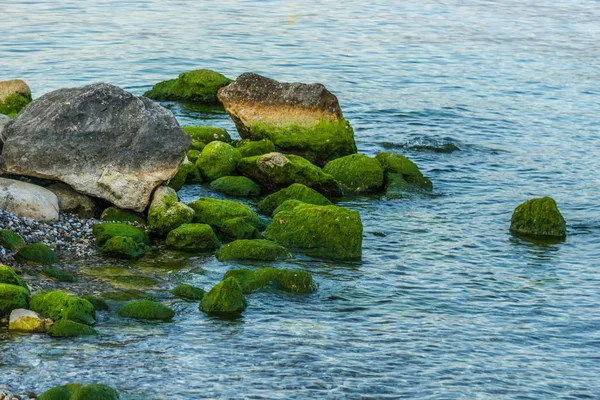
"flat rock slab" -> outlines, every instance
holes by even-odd
[[[57,195],[42,187],[28,183],[4,178],[0,178],[0,209],[5,210],[21,217],[30,218],[42,221],[58,221],[59,217],[59,207]]]

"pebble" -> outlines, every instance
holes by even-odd
[[[21,400],[22,398],[21,396],[3,392],[0,392],[0,400]]]

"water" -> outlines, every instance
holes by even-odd
[[[322,82],[338,96],[346,118],[354,125],[359,151],[371,155],[391,145],[415,161],[434,183],[435,196],[392,201],[369,198],[346,199],[342,204],[360,211],[365,228],[362,262],[340,263],[301,258],[278,266],[308,268],[320,283],[316,294],[301,297],[269,293],[250,295],[250,306],[240,321],[225,321],[204,316],[194,303],[164,300],[178,311],[174,323],[141,325],[105,315],[98,328],[104,335],[96,339],[53,340],[43,336],[3,336],[0,341],[0,383],[15,391],[42,391],[54,385],[75,381],[100,381],[118,388],[126,399],[159,398],[257,398],[574,399],[599,398],[600,298],[600,202],[600,138],[600,2],[592,0],[536,1],[337,1],[224,1],[220,2],[108,0],[56,2],[3,0],[0,6],[0,78],[25,78],[37,96],[55,89],[107,81],[139,95],[156,82],[194,68],[211,68],[233,77],[250,70],[284,81]],[[511,211],[525,199],[544,195],[554,196],[568,224],[568,240],[559,244],[535,246],[508,234]],[[189,268],[163,277],[166,284],[184,281],[210,289],[230,266],[208,257],[192,260],[204,273]],[[167,104],[183,124],[210,124],[235,130],[225,114]],[[448,154],[417,148],[453,144],[461,149]],[[182,193],[188,201],[198,194],[190,187]]]

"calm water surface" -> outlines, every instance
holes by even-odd
[[[1,0],[0,5],[0,79],[24,78],[37,96],[56,89],[105,81],[140,95],[154,83],[190,69],[211,68],[233,77],[250,70],[285,81],[322,82],[339,97],[345,116],[354,126],[359,151],[371,155],[388,147],[408,155],[434,181],[435,196],[391,201],[375,198],[347,198],[341,204],[360,211],[365,229],[362,262],[342,263],[301,258],[278,265],[312,270],[320,286],[315,294],[301,297],[270,293],[254,294],[242,319],[230,321],[209,318],[198,311],[197,304],[163,299],[177,310],[177,318],[170,324],[142,324],[103,314],[97,328],[104,334],[95,339],[53,340],[44,336],[14,336],[0,333],[0,384],[15,392],[42,391],[54,385],[77,381],[100,381],[118,388],[126,399],[248,398],[583,399],[600,398],[600,159],[600,2],[594,0],[540,2],[531,0],[403,1],[189,1],[127,0],[67,1]],[[525,199],[544,195],[554,196],[568,224],[568,241],[553,245],[534,245],[509,235],[508,228],[513,209]],[[167,287],[183,281],[210,289],[230,266],[202,256],[181,271],[161,276]],[[182,124],[210,124],[236,131],[225,113],[168,104]],[[419,148],[450,143],[461,149],[449,154]],[[189,186],[181,194],[186,202],[199,196],[201,190]]]

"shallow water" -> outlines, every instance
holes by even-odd
[[[2,0],[0,7],[0,78],[25,78],[36,96],[56,89],[106,81],[140,95],[156,82],[194,68],[211,68],[233,77],[250,70],[284,81],[321,82],[336,94],[355,131],[359,151],[372,155],[390,146],[414,160],[434,183],[435,196],[390,201],[370,198],[346,199],[342,204],[360,211],[364,225],[363,260],[347,264],[300,258],[278,266],[307,268],[315,274],[320,289],[308,297],[265,293],[249,296],[250,305],[241,320],[227,321],[204,316],[194,304],[164,299],[178,311],[170,324],[139,324],[105,314],[97,327],[104,334],[96,339],[54,340],[47,337],[0,334],[0,384],[15,392],[37,391],[72,381],[100,381],[118,388],[126,399],[165,398],[356,398],[483,399],[599,398],[600,298],[600,177],[600,115],[600,2],[592,0],[537,2],[528,0],[406,1],[224,1],[220,2],[105,0],[92,2]],[[568,240],[561,244],[535,245],[511,236],[508,230],[512,210],[525,199],[544,195],[554,196],[568,224]],[[199,256],[189,266],[161,277],[167,285],[182,281],[210,289],[231,266]],[[168,104],[182,124],[210,124],[236,130],[223,112]],[[419,148],[454,144],[461,150],[445,153]],[[186,188],[182,194],[186,201],[198,196],[198,188]]]

